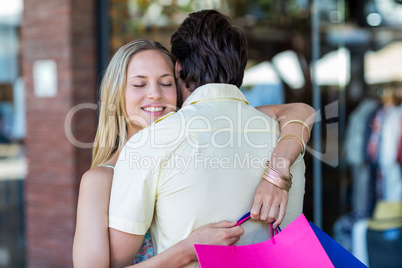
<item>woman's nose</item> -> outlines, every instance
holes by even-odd
[[[159,85],[150,85],[150,86],[147,93],[147,97],[150,99],[157,99],[161,98],[161,91]]]

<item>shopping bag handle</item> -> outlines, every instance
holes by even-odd
[[[250,213],[251,212],[248,212],[240,218],[237,222],[236,226],[238,226],[242,224],[251,218]],[[276,233],[277,231],[276,235],[278,233],[282,230],[281,229],[279,226],[276,229]],[[275,219],[271,224],[275,222]],[[272,229],[272,226],[271,227]]]
[[[236,226],[238,226],[242,224],[251,218],[250,213],[251,212],[248,212],[240,218],[237,222]]]
[[[279,226],[278,227],[274,229],[273,226],[274,221],[275,223],[275,219],[270,225],[271,236],[273,244],[276,244],[274,237],[274,236],[278,234],[281,230]],[[238,226],[249,220],[251,218],[250,213],[251,212],[248,212],[240,218],[237,223],[236,226]]]

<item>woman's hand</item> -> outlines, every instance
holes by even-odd
[[[283,189],[264,179],[262,179],[257,189],[254,197],[254,201],[250,213],[250,215],[253,220],[261,220],[267,223],[272,223],[274,221],[273,228],[277,228],[282,222],[285,216],[289,196],[289,192]],[[290,162],[285,160],[285,158],[274,155],[270,160],[270,165],[276,170],[280,173],[286,176],[290,176]],[[283,144],[278,144],[278,147],[285,145]]]
[[[267,223],[275,222],[273,226],[274,229],[279,226],[282,222],[285,216],[288,199],[288,194],[289,194],[286,190],[282,189],[268,181],[263,179],[260,183],[258,187],[255,195],[253,204],[250,215],[253,220],[261,220]],[[275,219],[278,214],[277,220]]]
[[[168,268],[175,268],[182,267],[192,262],[198,261],[194,248],[194,244],[228,245],[231,245],[238,241],[244,230],[239,226],[235,226],[237,222],[223,221],[216,223],[208,224],[195,230],[185,239],[177,243],[165,251],[143,262],[128,267],[136,267],[157,268],[161,267]]]
[[[237,221],[222,221],[215,223],[211,223],[194,230],[192,234],[181,242],[185,247],[188,255],[192,261],[197,261],[197,259],[194,248],[194,244],[224,245],[227,246],[232,245],[238,241],[240,237],[244,232],[242,226],[236,226]]]

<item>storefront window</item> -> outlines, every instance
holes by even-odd
[[[363,196],[358,185],[362,183],[354,166],[354,156],[364,160],[367,143],[359,149],[350,145],[357,134],[363,139],[364,133],[353,133],[353,119],[357,111],[372,101],[379,106],[398,108],[401,99],[402,69],[401,41],[402,7],[401,1],[390,0],[384,1],[370,0],[348,1],[326,0],[317,1],[297,0],[282,1],[244,0],[229,1],[221,0],[210,1],[172,0],[149,1],[143,0],[129,0],[125,6],[128,11],[120,9],[125,15],[117,12],[118,6],[111,1],[113,10],[111,18],[112,29],[111,48],[112,53],[122,44],[136,38],[157,40],[169,48],[170,36],[189,13],[203,9],[216,9],[232,18],[235,25],[243,29],[246,34],[249,45],[249,61],[242,87],[243,92],[253,105],[276,104],[298,101],[313,104],[313,96],[318,96],[320,103],[316,109],[321,118],[315,127],[320,129],[318,142],[322,145],[322,151],[314,153],[313,141],[309,143],[312,154],[305,156],[307,182],[306,186],[305,213],[312,218],[316,189],[312,182],[316,175],[311,168],[315,156],[322,168],[321,200],[323,228],[329,233],[333,233],[345,248],[351,250],[351,238],[344,239],[342,231],[342,217],[350,218],[350,211],[364,212],[365,217],[370,217],[376,203],[382,200],[401,200],[402,189],[390,193],[385,191],[375,192],[380,182],[374,179],[365,186],[367,195]],[[400,134],[391,143],[378,145],[402,148]],[[365,116],[364,128],[369,132],[372,122]],[[402,185],[400,172],[390,179],[398,181],[397,185]],[[318,26],[314,28],[315,15],[318,19]],[[402,132],[400,123],[395,122],[395,126]],[[118,19],[126,16],[123,25]],[[398,160],[394,158],[395,166]]]

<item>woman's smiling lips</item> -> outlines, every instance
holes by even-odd
[[[143,111],[152,116],[159,116],[163,115],[164,111],[166,108],[167,107],[162,104],[156,103],[151,103],[153,104],[149,104],[142,107],[141,108]]]

